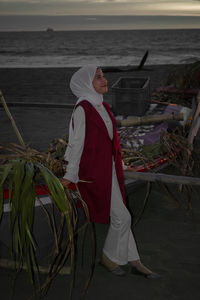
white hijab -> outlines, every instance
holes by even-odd
[[[79,100],[76,102],[76,106],[80,101],[85,100],[89,101],[92,105],[96,106],[97,105],[101,105],[103,101],[103,95],[96,92],[93,86],[92,82],[94,78],[96,71],[98,67],[95,65],[86,65],[73,74],[73,75],[70,82],[70,87],[72,91],[72,92],[78,99]]]
[[[75,105],[75,106],[80,102],[83,100],[87,100],[88,101],[94,106],[98,106],[102,105],[103,99],[103,95],[96,92],[93,86],[92,82],[94,78],[96,71],[98,67],[95,65],[86,65],[74,73],[70,81],[70,88],[72,92],[78,99]],[[74,110],[73,111],[72,116],[70,121],[69,130],[69,141],[71,138],[73,130],[72,126],[72,122]]]

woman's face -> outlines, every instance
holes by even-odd
[[[102,94],[106,93],[108,90],[107,81],[101,69],[99,67],[96,71],[94,78],[92,82],[94,88],[97,93]]]

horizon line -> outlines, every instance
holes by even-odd
[[[175,30],[196,30],[200,30],[200,28],[189,28],[185,27],[177,28],[173,27],[175,28],[146,28],[128,29],[52,29],[54,30],[50,33],[57,32],[68,32],[70,31],[77,32],[84,31],[82,32],[91,31],[161,31],[168,30],[166,31]],[[0,28],[0,33],[17,32],[47,32],[47,29],[29,30],[20,29],[16,30],[6,29],[8,30],[1,30]]]
[[[0,16],[2,17],[11,16],[36,16],[49,17],[47,16],[56,17],[74,16],[81,17],[92,16],[96,17],[101,16],[108,16],[117,17],[124,16],[129,17],[127,16],[142,17],[180,17],[200,17],[200,13],[195,15],[193,14],[176,15],[162,14],[124,14],[54,14],[56,15],[52,14],[1,14],[0,12]]]

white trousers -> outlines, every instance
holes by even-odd
[[[110,219],[110,224],[108,232],[103,249],[103,253],[111,260],[116,263],[120,265],[124,265],[131,261],[139,260],[140,258],[137,249],[136,245],[131,229],[131,216],[128,210],[124,204],[118,182],[116,174],[115,166],[113,163],[112,186],[111,202]]]

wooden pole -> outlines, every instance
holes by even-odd
[[[125,127],[137,125],[148,124],[161,122],[169,120],[177,120],[179,121],[184,119],[184,117],[183,113],[176,113],[178,114],[171,113],[173,114],[155,115],[147,115],[139,117],[139,116],[132,117],[129,119],[121,120],[117,120],[117,124],[120,126],[124,126]]]
[[[158,181],[166,183],[184,184],[187,185],[200,185],[200,178],[185,176],[181,176],[171,175],[160,173],[141,172],[129,171],[124,171],[124,176],[126,179],[128,178],[143,181],[147,181],[154,182]]]
[[[188,137],[188,142],[191,147],[193,146],[193,142],[194,138],[197,133],[199,129],[200,123],[200,89],[199,91],[196,98],[197,106],[194,116],[192,124]]]
[[[45,107],[52,108],[60,108],[73,109],[75,106],[75,104],[65,103],[50,103],[32,102],[7,102],[7,105],[10,107],[34,107],[39,108],[37,107],[42,107],[47,108]],[[1,106],[1,102],[0,104]]]
[[[22,146],[23,147],[25,148],[26,146],[20,133],[15,122],[14,118],[13,118],[11,113],[6,103],[5,99],[1,90],[0,91],[0,96],[2,104],[10,120],[14,130],[20,143]]]

